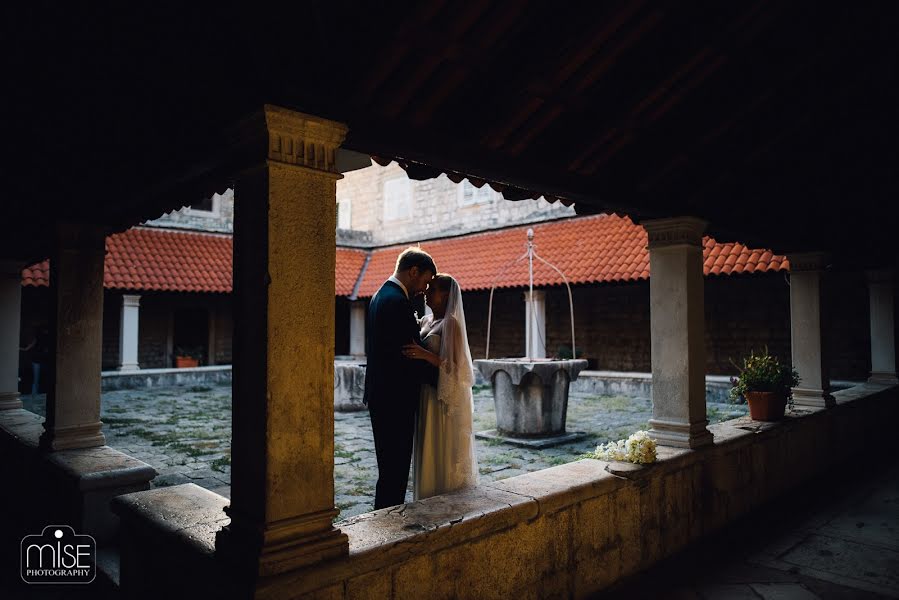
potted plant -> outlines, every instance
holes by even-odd
[[[797,371],[788,365],[781,364],[777,358],[769,354],[767,347],[759,355],[751,351],[749,357],[744,357],[742,368],[734,363],[740,372],[739,377],[731,380],[733,386],[730,392],[730,397],[735,400],[742,396],[749,403],[751,419],[762,421],[775,421],[783,418],[786,405],[789,403],[792,410],[792,390],[800,381]]]
[[[203,356],[203,352],[202,348],[196,347],[178,347],[175,351],[175,364],[176,368],[189,368],[198,367]]]

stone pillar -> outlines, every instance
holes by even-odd
[[[15,261],[0,261],[0,410],[21,408],[22,404],[18,390],[21,299],[21,272],[24,265]]]
[[[141,300],[139,295],[123,295],[120,322],[120,365],[118,369],[122,371],[130,371],[139,370],[138,357],[139,305]]]
[[[355,300],[350,302],[350,354],[355,357],[365,357],[365,347],[366,304],[364,300]]]
[[[41,447],[50,451],[99,446],[106,444],[100,421],[102,327],[104,279],[105,235],[103,227],[80,224],[58,224],[55,245],[50,261],[51,324],[50,360],[52,379],[47,399],[44,432],[40,440]]]
[[[525,355],[529,358],[546,358],[545,305],[545,291],[541,290],[533,290],[533,302],[530,301],[529,296],[530,292],[524,292],[524,298],[526,309],[526,344]]]
[[[873,368],[868,382],[894,385],[899,384],[896,372],[896,361],[894,331],[894,285],[893,272],[889,270],[867,271],[870,302],[871,362]]]
[[[706,222],[691,217],[643,221],[648,236],[650,260],[651,355],[653,412],[650,435],[662,445],[695,448],[712,443],[713,438],[707,427],[705,385],[704,292],[702,242]]]
[[[245,142],[245,153],[258,162],[238,175],[235,191],[234,262],[234,294],[235,318],[234,341],[231,504],[226,511],[233,520],[216,535],[217,555],[249,577],[263,577],[348,554],[348,538],[331,524],[338,512],[334,504],[334,292],[335,260],[334,246],[336,181],[341,177],[335,168],[334,155],[346,132],[345,125],[267,105],[261,113],[243,125],[234,139]]]
[[[822,277],[828,258],[825,253],[794,253],[788,256],[790,264],[790,294],[792,366],[798,371],[800,378],[799,385],[793,389],[794,404],[801,406],[830,407],[835,405],[834,397],[830,393],[830,382],[822,315],[822,302],[823,294]]]

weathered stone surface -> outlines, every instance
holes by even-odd
[[[432,598],[435,594],[437,561],[433,555],[427,554],[410,559],[399,565],[395,572],[393,579],[395,598]]]
[[[588,498],[610,493],[623,485],[621,481],[604,471],[606,463],[596,460],[586,459],[494,482],[490,487],[532,498],[538,503],[540,514],[549,514]]]
[[[474,361],[476,367],[487,380],[492,380],[496,373],[502,371],[508,375],[513,385],[519,385],[524,377],[529,374],[535,374],[542,382],[551,381],[558,371],[565,371],[569,377],[569,382],[577,379],[579,373],[587,367],[587,361],[579,359],[575,360],[538,360],[516,359],[481,359]]]
[[[108,446],[99,447],[55,452],[49,455],[49,463],[57,467],[66,476],[78,482],[78,487],[83,490],[133,485],[139,482],[148,486],[150,481],[158,474],[150,465]]]
[[[489,487],[479,487],[425,499],[417,502],[379,510],[349,519],[341,524],[341,530],[350,538],[350,555],[358,557],[375,551],[373,558],[383,558],[386,554],[398,558],[417,554],[426,548],[436,549],[505,528],[537,515],[537,504],[533,499]]]
[[[11,409],[0,411],[0,427],[10,436],[26,446],[33,448],[38,446],[40,437],[43,431],[43,417],[23,409]]]
[[[223,509],[229,504],[227,499],[192,483],[156,489],[119,496],[112,501],[112,509],[124,521],[141,523],[142,527],[159,531],[162,535],[171,536],[176,535],[202,553],[213,554],[215,545],[215,533],[230,521]]]
[[[365,362],[351,361],[335,361],[334,372],[334,409],[340,411],[363,411],[368,409],[363,403],[365,378]]]
[[[349,579],[346,584],[346,597],[356,600],[381,600],[393,597],[392,579],[384,576],[382,572],[377,571]]]
[[[492,380],[496,415],[497,430],[502,434],[507,434],[513,437],[547,437],[565,433],[570,382],[588,365],[586,360],[556,360],[496,359],[492,360],[478,360],[474,363],[485,379]]]

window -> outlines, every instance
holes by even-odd
[[[411,182],[407,177],[394,178],[384,182],[384,221],[392,221],[406,219],[412,217],[412,205]]]
[[[337,217],[337,229],[352,229],[352,201],[348,198],[339,198],[337,201],[337,208],[338,212]]]
[[[486,183],[479,188],[473,185],[466,178],[458,187],[459,206],[466,206],[485,203],[492,201],[495,197],[495,193],[491,187]]]

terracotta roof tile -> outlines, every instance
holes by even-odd
[[[465,290],[488,290],[496,279],[497,288],[528,286],[527,261],[509,265],[525,253],[528,227],[535,229],[535,253],[557,266],[574,283],[587,283],[647,279],[649,275],[649,261],[646,231],[625,217],[599,215],[521,226],[502,230],[422,242],[421,247],[432,254],[439,269],[455,276]],[[783,261],[767,251],[751,250],[740,244],[720,244],[707,236],[703,242],[705,274],[749,273],[767,270],[769,260]],[[397,255],[407,245],[398,245],[374,250],[358,292],[359,297],[371,297],[392,272]],[[535,265],[535,284],[542,286],[563,284],[562,277],[538,261]],[[758,255],[758,261],[750,261],[750,255]],[[509,267],[502,276],[497,277],[504,267]]]
[[[340,296],[351,296],[358,280],[368,253],[364,250],[351,248],[337,247],[336,252],[335,295]]]
[[[486,290],[496,281],[498,288],[525,287],[528,283],[527,260],[514,261],[525,254],[528,227],[535,229],[535,247],[537,255],[554,264],[575,284],[647,279],[650,275],[646,232],[625,217],[599,215],[517,227],[425,242],[421,246],[432,254],[440,270],[455,275],[465,290]],[[135,228],[107,238],[105,287],[112,289],[191,292],[231,292],[233,239],[226,235],[143,228]],[[405,246],[400,245],[372,250],[336,247],[335,295],[350,297],[359,282],[359,297],[370,297],[393,271],[396,256]],[[720,244],[707,237],[703,242],[705,275],[789,270],[789,261],[766,250],[751,250],[740,244]],[[49,284],[49,262],[45,261],[22,270],[22,285],[45,286]],[[535,285],[562,285],[562,277],[538,260],[535,264]]]

